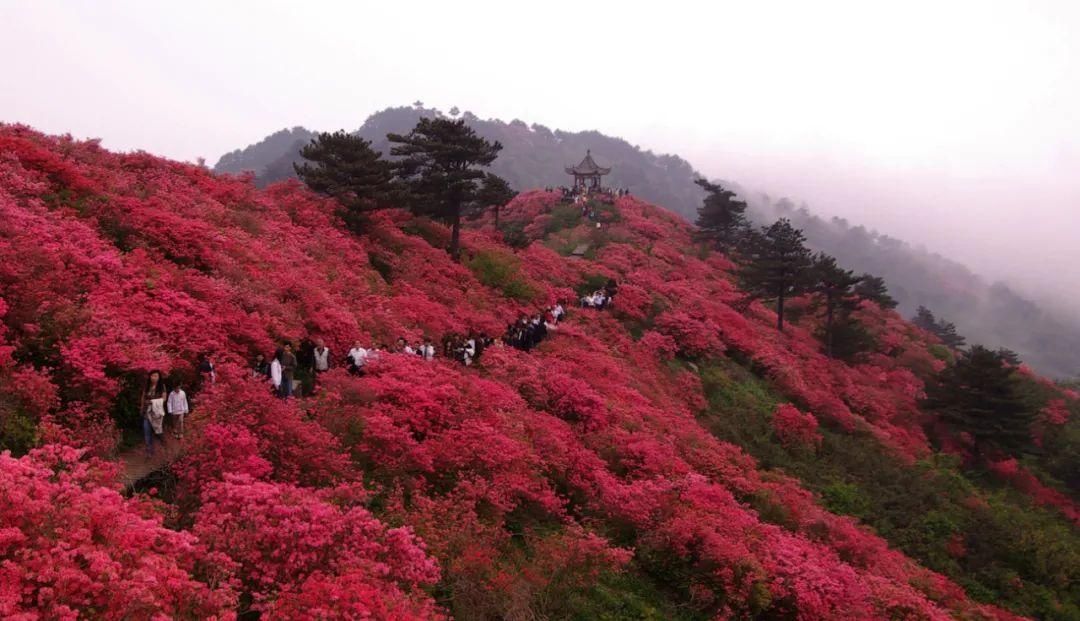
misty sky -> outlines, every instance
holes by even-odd
[[[455,104],[482,117],[517,118],[569,130],[597,129],[659,152],[679,152],[704,173],[768,192],[807,200],[817,213],[846,217],[958,259],[990,277],[1005,277],[1025,291],[1050,291],[1080,304],[1080,244],[1075,243],[1080,214],[1080,1],[776,1],[612,3],[595,1],[531,3],[485,2],[0,2],[0,47],[4,84],[0,91],[0,120],[83,137],[100,137],[109,149],[141,149],[179,159],[216,158],[286,126],[302,125],[315,129],[357,128],[375,110],[419,100],[446,110]]]

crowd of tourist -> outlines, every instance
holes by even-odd
[[[466,334],[453,333],[445,335],[439,350],[428,335],[410,344],[405,337],[399,337],[392,348],[382,344],[365,347],[357,340],[341,362],[350,374],[363,375],[366,367],[380,356],[388,354],[415,355],[432,362],[439,355],[467,366],[475,364],[488,347],[511,347],[528,352],[541,343],[558,325],[566,314],[566,308],[561,301],[534,314],[521,314],[516,321],[509,324],[501,337],[493,338],[481,332],[470,331]],[[251,374],[268,382],[273,393],[283,399],[298,396],[314,387],[320,374],[327,372],[334,366],[334,358],[322,338],[304,338],[296,349],[291,341],[282,341],[269,360],[260,352],[251,363]],[[153,456],[155,444],[162,444],[166,427],[171,429],[175,438],[183,439],[184,420],[191,410],[187,395],[180,380],[169,390],[160,371],[154,370],[149,373],[139,402],[147,454]],[[609,306],[616,291],[616,284],[612,279],[605,287],[581,299],[581,307],[602,309]],[[204,354],[199,357],[196,367],[199,385],[213,384],[216,380],[216,372],[210,354]]]
[[[629,189],[623,188],[602,188],[604,187],[592,188],[579,186],[571,187],[561,186],[557,188],[548,187],[546,191],[557,191],[561,193],[563,202],[576,202],[579,200],[587,200],[590,198],[602,198],[613,199],[619,197],[631,195]]]
[[[580,298],[580,303],[582,308],[592,308],[602,310],[610,307],[617,292],[617,284],[613,279],[609,279],[606,285],[602,288],[595,290],[593,293],[585,295]]]

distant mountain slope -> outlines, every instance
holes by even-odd
[[[569,182],[563,166],[577,164],[590,149],[599,163],[614,168],[604,182],[615,187],[626,187],[646,200],[663,205],[685,217],[692,218],[703,195],[692,181],[700,175],[683,159],[673,155],[659,155],[643,150],[619,138],[610,137],[595,131],[565,132],[534,124],[530,126],[519,120],[508,123],[497,120],[483,120],[466,111],[463,116],[478,133],[489,140],[497,140],[505,146],[491,169],[519,189],[564,186]],[[291,164],[299,159],[297,151],[313,134],[303,127],[276,132],[259,143],[223,156],[214,168],[215,172],[235,173],[250,170],[256,173],[257,181],[261,185],[295,176]],[[389,133],[408,133],[420,117],[440,114],[437,110],[397,106],[374,114],[355,132],[372,142],[377,150],[388,154],[390,147],[385,137]]]
[[[763,224],[783,215],[805,230],[810,246],[836,256],[847,268],[884,277],[904,314],[910,316],[920,304],[929,307],[939,316],[955,323],[968,341],[1012,349],[1037,371],[1059,378],[1076,376],[1080,371],[1080,325],[1046,311],[1001,283],[989,284],[967,268],[943,257],[916,248],[902,241],[841,220],[824,221],[806,209],[796,209],[787,198],[774,201],[747,188],[738,188],[752,205],[751,216]],[[675,155],[658,155],[597,131],[565,132],[518,121],[483,120],[466,111],[463,116],[484,137],[502,142],[505,148],[491,169],[519,189],[566,185],[568,181],[562,167],[578,162],[589,149],[600,164],[614,168],[605,181],[614,187],[627,187],[636,195],[672,210],[692,221],[703,195],[693,181],[701,175],[687,161]],[[299,127],[277,132],[258,143],[223,156],[213,170],[220,173],[255,172],[259,186],[295,176],[291,165],[300,159],[297,152],[315,133]],[[438,110],[397,106],[374,114],[356,131],[382,152],[388,153],[387,132],[407,133],[421,116],[441,114]]]

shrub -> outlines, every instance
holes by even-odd
[[[480,282],[486,286],[498,289],[507,297],[521,301],[526,301],[535,297],[537,293],[535,288],[525,279],[521,272],[519,262],[517,258],[496,250],[480,250],[468,261],[467,265]]]

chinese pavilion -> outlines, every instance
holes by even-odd
[[[606,174],[610,173],[611,169],[598,166],[591,156],[591,151],[587,150],[586,156],[577,166],[571,167],[565,167],[565,172],[574,176],[574,190],[581,189],[589,191],[599,190],[601,187],[601,177]]]

